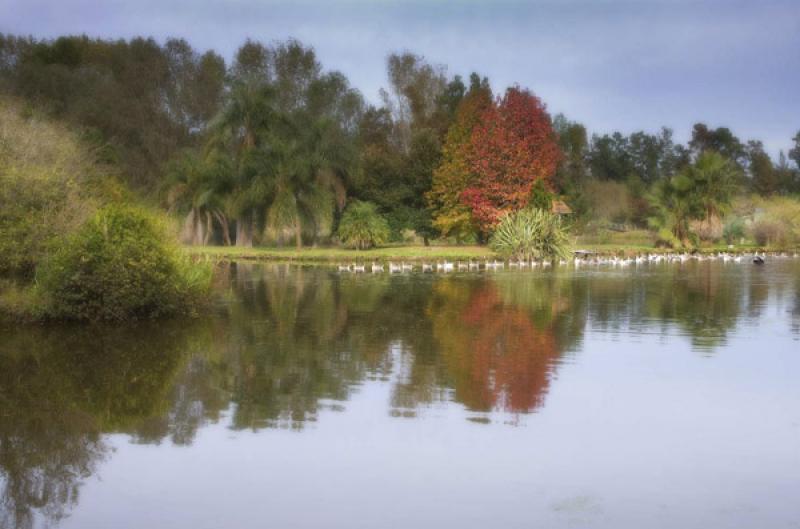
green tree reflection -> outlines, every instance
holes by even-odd
[[[1,527],[32,528],[38,515],[50,522],[58,522],[77,503],[81,483],[92,474],[108,450],[100,433],[134,430],[143,418],[162,413],[169,408],[168,390],[181,363],[180,352],[185,342],[185,329],[157,326],[144,326],[131,330],[113,329],[101,327],[31,328],[21,330],[2,329],[4,338],[0,344],[0,516]]]

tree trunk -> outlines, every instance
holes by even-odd
[[[302,248],[302,230],[300,220],[299,218],[295,218],[295,239],[296,247],[298,250]]]
[[[194,228],[195,211],[192,209],[187,215],[184,219],[180,234],[180,241],[185,244],[193,244]]]
[[[246,214],[241,218],[236,220],[236,239],[235,243],[237,247],[253,247],[253,223],[251,214]]]
[[[223,237],[223,244],[226,246],[231,246],[230,232],[229,225],[227,218],[223,213],[219,211],[215,211],[214,214],[221,226]]]
[[[211,212],[206,212],[205,217],[206,215],[205,224],[205,232],[203,235],[203,245],[208,245],[211,237],[213,233],[213,218]]]

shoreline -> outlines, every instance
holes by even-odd
[[[225,261],[287,262],[304,264],[369,263],[373,261],[383,263],[390,261],[407,262],[466,261],[503,260],[487,246],[430,246],[402,245],[381,247],[368,250],[354,250],[338,247],[312,247],[299,249],[283,247],[260,247],[244,248],[229,246],[183,246],[184,251],[190,256]],[[583,252],[600,257],[629,257],[645,254],[658,254],[663,255],[689,253],[705,255],[723,253],[734,255],[751,254],[755,252],[777,253],[784,252],[791,254],[798,251],[798,248],[776,248],[742,245],[731,248],[725,245],[692,249],[680,249],[660,248],[632,245],[595,245],[576,246],[572,248],[572,253]]]

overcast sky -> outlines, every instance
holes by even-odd
[[[300,1],[239,0],[137,0],[133,1],[69,0],[0,0],[0,31],[44,37],[81,33],[103,37],[152,36],[160,40],[170,36],[184,37],[199,49],[213,48],[229,58],[246,37],[267,42],[294,37],[315,48],[325,68],[343,71],[368,100],[378,101],[378,89],[386,84],[385,57],[391,51],[408,50],[424,55],[429,61],[446,65],[449,73],[467,75],[473,70],[489,77],[495,91],[514,83],[533,89],[551,109],[586,124],[592,132],[645,130],[656,131],[662,124],[675,129],[677,139],[685,141],[694,122],[702,120],[712,126],[730,126],[741,139],[761,138],[773,154],[790,146],[792,136],[800,129],[800,0],[627,0],[467,1],[310,0]]]

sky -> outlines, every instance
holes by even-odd
[[[430,62],[447,66],[448,74],[467,76],[473,71],[488,76],[496,92],[514,83],[530,89],[544,100],[550,110],[586,124],[591,133],[657,131],[664,125],[674,129],[676,140],[687,141],[693,122],[730,127],[742,140],[761,139],[772,155],[789,148],[800,126],[800,0],[523,0],[395,0],[135,0],[0,0],[0,32],[46,38],[69,34],[114,38],[150,35],[161,42],[168,37],[183,37],[200,50],[213,49],[229,59],[246,37],[267,43],[292,37],[314,47],[325,69],[342,71],[369,101],[379,102],[378,89],[387,85],[385,59],[390,52],[410,51],[424,56]]]

